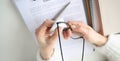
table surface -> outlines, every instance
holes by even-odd
[[[20,15],[13,5],[11,1],[12,0],[0,0],[0,5],[1,3],[0,8],[0,61],[35,61],[36,59],[36,55],[37,47],[33,39],[31,34],[28,30]],[[120,18],[119,20],[120,16],[120,8],[119,4],[120,0],[99,0],[101,13],[103,25],[103,27],[105,35],[117,32],[119,32],[120,30],[119,25],[120,27]],[[91,57],[95,57],[93,58],[89,58],[85,61],[89,60],[90,61],[103,61],[105,60],[104,57],[97,52],[93,52],[95,53],[92,53]],[[96,57],[97,56],[99,57]]]

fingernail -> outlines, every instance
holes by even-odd
[[[77,27],[75,25],[71,25],[71,29],[72,27],[73,29]]]

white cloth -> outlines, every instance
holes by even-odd
[[[56,48],[54,52],[54,53],[50,59],[48,60],[43,60],[41,56],[40,55],[40,51],[37,52],[37,61],[62,61],[60,57],[61,57],[59,51],[58,52]]]
[[[98,51],[105,55],[106,57],[107,55],[108,60],[111,61],[120,61],[120,35],[116,34],[111,34],[108,38],[108,40],[106,44],[104,46],[100,47],[95,47],[97,51]],[[52,56],[49,60],[42,60],[41,56],[40,55],[39,51],[38,50],[37,57],[37,61],[63,61],[61,59],[61,55],[60,57],[59,52],[58,53],[56,49],[54,53]]]
[[[107,56],[108,60],[111,61],[120,61],[120,34],[111,34],[108,38],[108,40],[106,44],[104,46],[100,47],[96,47],[96,51],[97,50],[102,53],[106,56]]]

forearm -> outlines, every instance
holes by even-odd
[[[83,37],[89,42],[94,45],[98,46],[102,46],[106,44],[107,42],[108,37],[107,39],[107,37],[100,34],[95,31],[91,28],[90,28],[85,32],[84,33]]]
[[[107,43],[108,39],[108,37],[106,36],[100,35],[102,34],[96,33],[99,34],[95,37],[96,39],[93,44],[99,47],[103,46]]]

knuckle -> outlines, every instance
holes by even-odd
[[[50,20],[45,20],[44,23],[48,23],[49,21]]]

